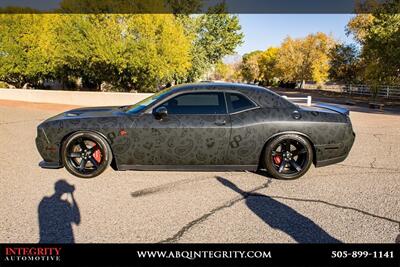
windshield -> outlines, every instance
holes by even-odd
[[[145,109],[150,105],[156,101],[160,99],[171,90],[171,88],[167,88],[157,93],[152,95],[149,97],[133,105],[125,107],[124,109],[125,109],[127,113],[134,114],[138,113]]]

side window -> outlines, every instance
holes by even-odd
[[[173,98],[169,100],[162,105],[166,107],[169,114],[226,114],[226,107],[225,103],[224,94],[220,92],[201,92],[199,93],[189,93],[180,95]]]
[[[232,93],[228,93],[226,94],[227,98],[227,101],[228,105],[229,113],[233,113],[249,109],[256,107],[256,105],[246,97],[241,94]]]

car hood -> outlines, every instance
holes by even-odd
[[[110,106],[106,107],[91,107],[74,109],[66,112],[64,112],[64,115],[68,117],[74,117],[78,116],[91,117],[96,116],[94,117],[101,116],[105,116],[112,115],[117,112],[119,113],[122,112],[122,111],[120,106]]]
[[[120,106],[107,106],[105,107],[94,107],[80,108],[67,111],[59,114],[46,120],[46,122],[51,121],[66,119],[81,118],[105,117],[115,116],[116,115],[124,113]]]

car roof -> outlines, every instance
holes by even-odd
[[[234,83],[222,82],[201,82],[199,83],[193,83],[178,85],[170,88],[168,95],[170,95],[187,91],[208,90],[223,90],[227,91],[230,90],[239,92],[244,94],[257,103],[260,107],[293,107],[293,104],[287,100],[281,97],[276,93],[264,87],[259,86],[251,84]]]
[[[191,83],[174,86],[173,91],[195,90],[214,89],[221,90],[236,90],[240,89],[245,90],[253,90],[257,91],[259,90],[270,91],[263,87],[261,87],[256,85],[239,83],[221,82],[210,82],[205,82]]]

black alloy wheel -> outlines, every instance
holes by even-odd
[[[268,144],[265,151],[264,160],[264,164],[268,172],[274,177],[280,179],[287,179],[287,180],[300,178],[302,176],[307,172],[311,165],[313,160],[313,151],[310,143],[303,136],[292,134],[286,134],[277,137]]]
[[[97,176],[107,169],[111,162],[112,158],[111,150],[106,140],[98,134],[90,132],[80,132],[72,135],[65,141],[62,150],[62,158],[65,168],[72,174],[81,178],[92,178]]]

